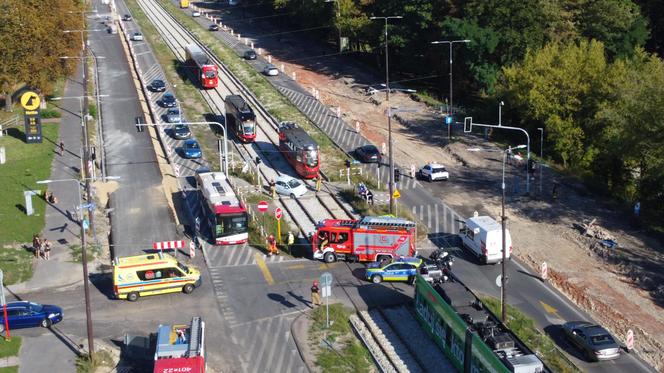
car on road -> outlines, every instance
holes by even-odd
[[[449,180],[449,173],[443,165],[435,163],[430,163],[423,166],[418,172],[418,177],[427,180],[431,182],[438,180]]]
[[[173,128],[172,133],[174,138],[180,140],[185,140],[190,138],[191,136],[191,132],[189,128],[186,124],[178,124]]]
[[[143,41],[144,39],[142,34],[138,32],[134,32],[136,33],[133,33],[131,39],[134,41]]]
[[[220,29],[218,24],[214,23],[215,24],[211,24],[208,28],[209,31],[219,31],[219,29]]]
[[[279,71],[276,66],[272,64],[267,64],[263,70],[263,74],[267,76],[275,76],[279,75]]]
[[[189,159],[196,159],[202,157],[202,152],[199,143],[193,139],[189,139],[184,142],[182,149],[183,157]]]
[[[167,124],[168,123],[178,123],[182,122],[182,114],[179,109],[180,108],[169,108],[166,114],[165,115]]]
[[[151,91],[158,92],[162,92],[166,90],[166,85],[164,81],[160,79],[156,79],[152,80],[148,87]]]
[[[194,10],[194,12],[193,10],[191,14],[192,16],[193,17],[200,17],[201,15],[202,14],[198,11]]]
[[[609,360],[619,358],[621,353],[620,351],[621,347],[607,330],[601,326],[596,324],[584,321],[575,321],[562,324],[562,329],[565,336],[572,344],[582,351],[585,357],[590,361],[594,361]]]
[[[25,301],[19,301],[17,302],[8,302],[6,306],[7,310],[7,322],[10,329],[33,327],[40,326],[46,328],[63,320],[63,312],[60,307],[53,305],[44,305],[37,303]],[[0,332],[5,332],[5,321],[3,312],[0,312]]]
[[[243,58],[246,60],[253,60],[257,59],[257,55],[255,51],[256,50],[250,49],[246,51],[245,51],[243,55]]]
[[[132,16],[128,14],[125,14],[122,18],[123,21],[130,21],[132,20]]]
[[[389,263],[381,262],[373,262],[368,264],[366,271],[365,278],[374,283],[380,283],[383,281],[404,281],[412,283],[417,273],[418,268],[422,265],[423,261],[421,258],[411,257],[401,257]]]
[[[381,163],[381,156],[380,152],[376,146],[369,144],[357,148],[355,151],[356,158],[364,163]]]
[[[161,105],[161,106],[166,107],[170,107],[168,108],[175,107],[177,104],[177,100],[173,94],[169,92],[166,92],[162,97],[160,101]]]
[[[307,192],[307,187],[302,181],[292,177],[284,175],[277,177],[275,184],[275,189],[278,194],[290,196],[291,198],[295,198],[299,197],[303,195]]]

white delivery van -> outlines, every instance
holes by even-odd
[[[465,227],[460,230],[460,236],[462,240],[463,246],[470,250],[476,256],[480,262],[485,264],[502,262],[502,229],[501,225],[489,216],[475,216],[466,220]],[[510,257],[512,250],[512,242],[509,230],[506,229],[505,235],[506,237],[506,258]]]

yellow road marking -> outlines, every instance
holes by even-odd
[[[294,265],[286,266],[286,269],[301,269],[305,268],[305,265],[303,264],[296,264]]]
[[[557,311],[558,313],[557,309],[544,302],[540,300],[539,302],[547,313],[552,314],[558,316]]]
[[[319,265],[318,268],[318,269],[322,270],[334,267],[334,266],[338,265],[339,262],[335,262],[331,263],[324,263]]]
[[[274,284],[274,280],[263,258],[263,254],[255,253],[255,258],[256,262],[260,269],[268,285],[272,285]]]

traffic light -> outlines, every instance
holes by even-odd
[[[400,180],[401,174],[400,170],[395,168],[394,171],[394,180],[395,182],[399,182]]]
[[[528,162],[528,173],[532,174],[535,172],[537,165],[537,164],[533,159],[529,159]]]

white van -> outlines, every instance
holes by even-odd
[[[467,219],[465,227],[461,229],[459,234],[462,240],[463,246],[467,248],[476,256],[480,262],[485,264],[494,263],[498,263],[502,261],[502,229],[501,225],[489,216],[476,216]],[[512,250],[512,242],[509,230],[506,229],[506,258],[510,258]]]

